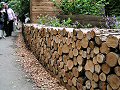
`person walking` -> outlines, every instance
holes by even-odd
[[[0,2],[0,39],[2,39],[3,35],[3,25],[4,21],[2,9],[2,4]]]
[[[10,8],[9,8],[7,3],[5,3],[3,4],[4,18],[4,29],[6,33],[6,37],[11,36],[12,35],[13,27],[13,23],[15,19],[15,15],[14,11]]]

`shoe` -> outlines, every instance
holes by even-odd
[[[9,37],[9,35],[4,36],[7,37]]]

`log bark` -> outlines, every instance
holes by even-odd
[[[118,55],[116,53],[112,52],[111,52],[107,54],[106,59],[106,63],[111,67],[113,67],[117,64],[118,60]]]

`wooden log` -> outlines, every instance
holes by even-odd
[[[98,74],[94,73],[93,74],[93,79],[96,83],[97,82],[99,81],[99,77]]]
[[[85,71],[85,74],[88,79],[92,81],[93,80],[93,76],[92,72],[89,71]]]
[[[78,55],[77,58],[77,63],[80,65],[82,65],[83,61],[83,59],[81,55]]]
[[[68,81],[68,85],[72,86],[72,80],[70,78]]]
[[[72,48],[75,48],[76,47],[75,42],[74,40],[72,43]]]
[[[102,64],[102,71],[106,74],[108,74],[110,72],[110,68],[108,64]]]
[[[88,46],[88,41],[87,37],[84,37],[81,42],[81,45],[83,48],[87,48]]]
[[[78,56],[78,50],[77,49],[73,49],[73,54],[74,56]]]
[[[102,90],[106,90],[107,88],[106,82],[100,81],[99,82],[99,89]]]
[[[93,63],[94,65],[98,64],[97,60],[97,56],[96,55],[93,59]]]
[[[95,36],[95,43],[100,46],[102,43],[102,41],[99,36]]]
[[[120,83],[117,82],[120,82],[120,78],[116,75],[114,74],[110,74],[109,76],[108,74],[107,80],[112,89],[118,89],[120,85]]]
[[[107,85],[107,90],[114,90],[109,86],[111,85]]]
[[[114,69],[115,72],[118,77],[120,77],[120,66],[116,66]]]
[[[106,42],[104,42],[101,44],[100,51],[101,53],[106,54],[110,52],[110,50],[107,45]]]
[[[94,70],[94,65],[92,61],[91,60],[87,60],[86,64],[85,65],[85,70],[90,70],[93,74]]]
[[[117,64],[118,60],[118,55],[116,53],[112,52],[111,52],[107,54],[106,59],[106,63],[111,67],[113,67]]]
[[[96,58],[98,63],[103,63],[104,59],[105,61],[105,56],[102,54],[97,54],[97,58]]]
[[[77,89],[74,85],[73,87],[72,85],[71,90],[77,90]]]
[[[99,64],[96,64],[95,67],[95,72],[99,74],[101,70],[101,68]]]
[[[60,66],[58,66],[62,69],[64,65],[64,62],[60,62]]]
[[[120,58],[119,56],[118,63],[120,66]]]
[[[69,53],[69,50],[68,45],[64,44],[62,48],[62,52],[65,53]]]
[[[71,38],[67,38],[67,42],[66,40],[67,45],[70,45],[72,41]]]
[[[73,65],[74,65],[72,60],[68,60],[67,62],[67,66],[70,71],[73,67]]]
[[[63,55],[63,61],[66,65],[67,63],[67,62],[69,58],[69,56],[67,55]]]
[[[69,52],[69,57],[72,58],[73,58],[73,52],[72,48]]]
[[[77,67],[73,67],[72,72],[75,77],[78,77],[79,75],[78,68]]]
[[[95,47],[93,51],[94,51],[95,54],[98,54],[99,52],[99,47]]]
[[[87,49],[87,54],[90,54],[91,48],[89,46]]]
[[[93,89],[93,90],[98,87],[98,85],[95,81],[91,81],[91,85]]]
[[[83,58],[87,58],[87,52],[86,51],[82,51],[82,56]]]
[[[103,72],[99,75],[99,79],[102,81],[106,81],[106,76]]]
[[[85,83],[86,88],[89,89],[91,88],[91,81],[89,80],[88,79]]]
[[[77,78],[75,77],[73,77],[72,82],[75,87],[77,83]]]
[[[91,38],[95,38],[96,35],[94,30],[93,30],[89,33],[91,34]]]
[[[62,47],[59,46],[58,49],[58,54],[61,55],[62,55]]]
[[[118,38],[114,36],[110,35],[107,37],[106,43],[108,47],[116,48],[118,45]]]
[[[81,72],[83,68],[83,66],[79,65],[78,68],[78,72]]]
[[[89,43],[89,47],[93,50],[95,46],[93,41],[90,41]]]
[[[81,40],[83,37],[83,33],[80,29],[77,33],[77,38]]]
[[[82,41],[78,40],[76,42],[76,47],[79,51],[81,48],[81,42]]]
[[[77,66],[77,58],[75,57],[74,56],[73,61],[74,66]]]
[[[82,86],[83,86],[81,83],[77,82],[77,90],[82,90]]]

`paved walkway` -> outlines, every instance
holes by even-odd
[[[0,39],[0,90],[36,90],[38,89],[34,89],[34,85],[31,81],[30,82],[28,78],[26,78],[26,74],[23,72],[21,67],[17,61],[18,60],[18,56],[15,55],[15,49],[18,47],[14,44],[16,37],[17,39],[17,33],[14,33],[14,36],[10,37],[6,37],[6,39]]]

